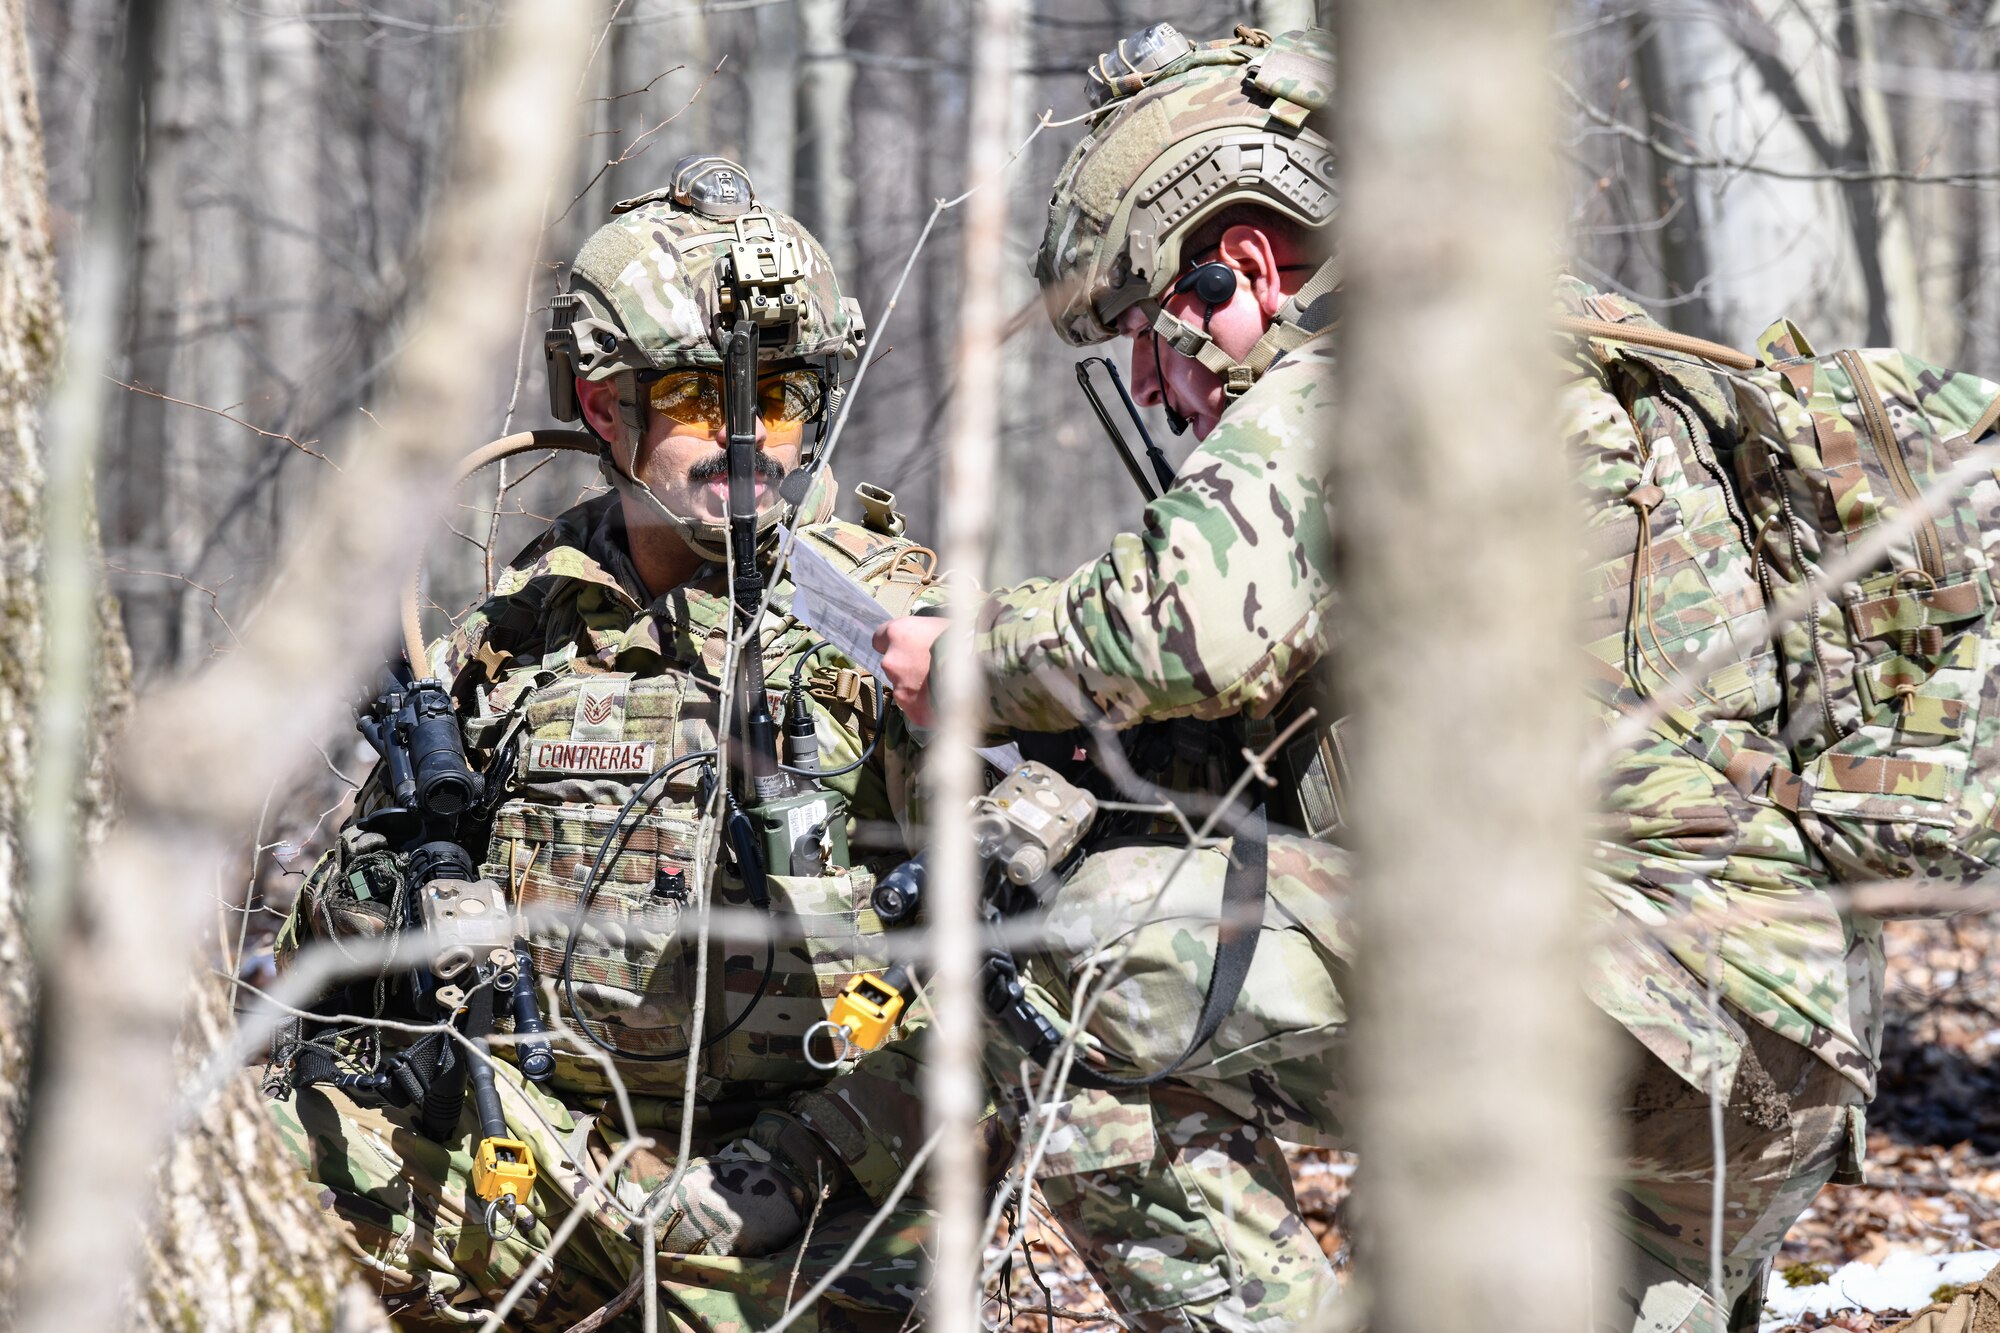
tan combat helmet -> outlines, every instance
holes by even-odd
[[[600,464],[610,484],[655,512],[701,555],[718,561],[726,555],[726,525],[675,513],[629,469],[644,429],[645,384],[662,372],[693,367],[720,372],[729,330],[745,314],[759,327],[759,369],[802,367],[814,370],[820,390],[799,466],[781,487],[782,502],[759,515],[759,535],[774,533],[801,501],[793,477],[803,484],[839,402],[841,364],[857,357],[865,330],[858,302],[842,294],[825,251],[796,219],[758,206],[752,182],[741,166],[720,156],[692,155],[679,161],[667,186],[614,205],[613,219],[590,236],[571,266],[568,290],[554,298],[545,344],[551,411],[559,421],[581,419],[574,380],[614,381],[620,406],[621,439],[603,441]]]
[[[1337,203],[1334,148],[1314,116],[1332,101],[1333,69],[1329,34],[1313,28],[1276,37],[1242,26],[1228,39],[1198,45],[1166,23],[1151,26],[1100,57],[1088,74],[1096,111],[1087,135],[1070,155],[1053,189],[1047,229],[1034,267],[1058,333],[1075,346],[1110,340],[1124,311],[1139,306],[1167,344],[1219,375],[1231,399],[1245,392],[1274,360],[1329,324],[1337,264],[1330,257],[1282,310],[1243,362],[1229,357],[1203,330],[1162,310],[1160,299],[1181,268],[1185,241],[1205,222],[1234,205],[1257,205],[1315,230],[1329,225]]]

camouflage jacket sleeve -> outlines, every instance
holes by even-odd
[[[1027,730],[1063,730],[1080,723],[1074,701],[1082,699],[1117,726],[1178,716],[1213,718],[1267,711],[1325,651],[1332,591],[1322,443],[1329,414],[1331,358],[1324,348],[1311,345],[1281,362],[1224,414],[1216,429],[1182,467],[1172,488],[1146,508],[1141,533],[1116,536],[1108,552],[1062,580],[1038,579],[991,594],[981,616],[978,635],[996,724]]]

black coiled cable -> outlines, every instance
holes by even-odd
[[[593,1031],[575,1000],[573,962],[577,939],[593,898],[604,859],[613,842],[625,829],[625,820],[647,790],[690,764],[714,759],[717,751],[707,748],[678,758],[646,777],[625,801],[604,837],[584,881],[565,945],[558,981],[571,1016],[580,1032],[594,1045],[617,1058],[641,1063],[665,1063],[688,1057],[689,1049],[653,1055],[629,1053],[612,1046]],[[775,967],[776,940],[768,938],[766,960],[757,988],[743,1011],[702,1042],[699,1049],[705,1051],[729,1035],[744,1022],[764,996]],[[659,799],[658,794],[647,802],[646,813]]]

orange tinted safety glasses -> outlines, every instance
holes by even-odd
[[[697,367],[669,370],[650,381],[647,387],[648,398],[655,411],[675,423],[709,432],[725,428],[722,373]],[[782,438],[800,433],[806,423],[818,417],[826,398],[820,376],[810,369],[795,368],[759,375],[757,410],[769,437]]]

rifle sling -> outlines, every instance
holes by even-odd
[[[1093,1090],[1132,1090],[1153,1086],[1172,1076],[1211,1040],[1240,995],[1255,955],[1265,914],[1268,882],[1267,827],[1262,809],[1256,809],[1237,821],[1229,866],[1223,883],[1216,952],[1210,980],[1192,1039],[1180,1055],[1158,1071],[1138,1076],[1120,1076],[1093,1070],[1078,1062],[1072,1064],[1069,1083]]]

